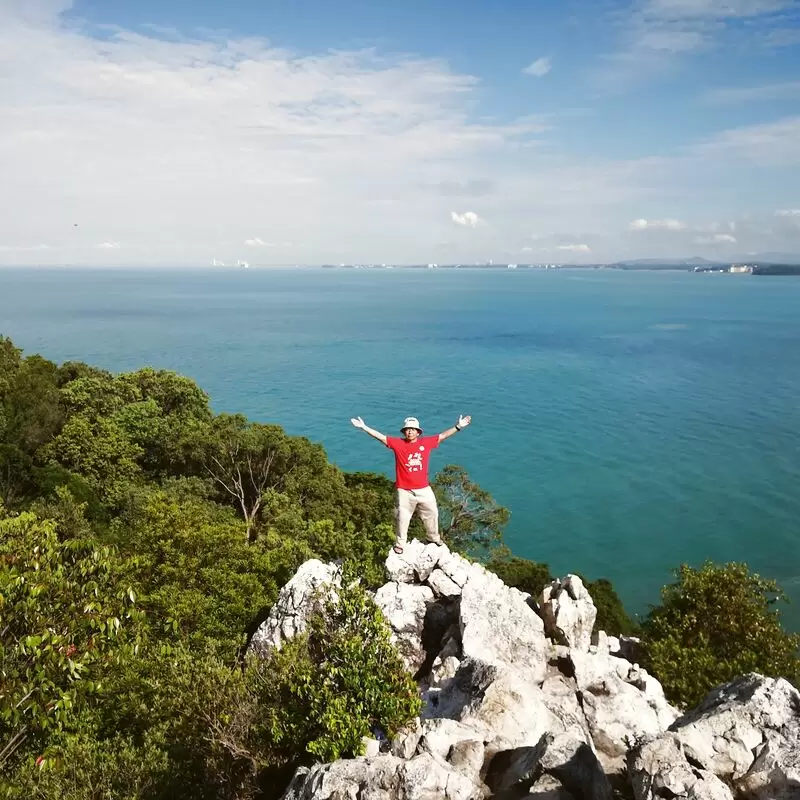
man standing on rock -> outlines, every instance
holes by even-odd
[[[396,541],[393,550],[400,555],[407,541],[408,528],[413,515],[417,510],[425,527],[428,539],[437,544],[442,543],[438,523],[438,509],[436,499],[428,478],[429,453],[443,441],[470,424],[471,416],[460,416],[456,424],[438,435],[425,437],[417,417],[406,417],[400,430],[404,437],[389,437],[367,426],[361,417],[351,418],[353,426],[364,431],[393,451],[395,456],[396,476],[395,485],[396,489],[395,522]]]

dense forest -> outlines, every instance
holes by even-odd
[[[147,368],[119,375],[78,362],[56,364],[38,355],[24,355],[9,339],[0,337],[0,797],[100,800],[144,798],[277,798],[297,765],[357,753],[361,737],[378,724],[389,736],[420,711],[419,692],[390,644],[387,629],[368,592],[385,582],[384,562],[392,543],[393,486],[384,475],[343,472],[329,462],[322,446],[285,433],[279,426],[211,412],[208,396],[190,380],[175,373]],[[585,578],[598,609],[598,629],[641,636],[650,668],[675,703],[694,703],[707,688],[750,669],[796,679],[798,638],[783,631],[777,611],[778,587],[737,564],[681,568],[645,620],[631,621],[608,580]],[[537,595],[551,576],[547,565],[515,557],[503,543],[503,529],[510,515],[458,465],[447,465],[435,479],[443,532],[449,547],[485,563],[509,584]],[[341,562],[348,577],[337,604],[315,620],[307,633],[265,660],[246,655],[248,639],[299,565],[311,558]]]

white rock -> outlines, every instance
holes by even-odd
[[[392,629],[392,638],[400,653],[408,670],[415,674],[425,659],[425,654],[422,644],[422,630],[428,604],[434,601],[433,591],[428,587],[423,585],[392,582],[379,588],[374,599]]]
[[[441,558],[450,557],[450,552],[446,545],[438,545],[431,543],[423,543],[417,539],[407,542],[401,555],[391,550],[385,562],[385,567],[391,581],[405,583],[422,582],[426,581]]]
[[[274,649],[279,649],[285,641],[306,630],[309,616],[324,609],[325,602],[341,583],[341,569],[333,564],[325,564],[315,558],[302,564],[294,575],[280,591],[279,596],[268,617],[259,627],[252,638],[248,648],[261,655],[266,655]]]
[[[437,596],[448,597],[456,597],[461,594],[461,587],[456,583],[440,568],[435,568],[427,579],[427,583],[432,589]]]
[[[469,576],[474,565],[470,562],[459,555],[448,551],[440,556],[437,566],[459,587],[463,587]]]
[[[422,712],[423,719],[444,718],[454,719],[475,730],[483,732],[485,741],[491,742],[494,749],[506,749],[538,743],[544,733],[551,730],[561,732],[563,727],[557,717],[548,710],[540,688],[518,671],[506,667],[490,665],[472,659],[462,660],[456,675],[440,689],[428,692],[427,703]]]
[[[427,752],[406,761],[391,755],[384,755],[369,759],[360,758],[337,761],[331,764],[317,765],[309,770],[298,770],[282,800],[370,800],[459,800],[478,800],[484,796],[480,788],[466,776],[446,763],[438,761]]]
[[[685,800],[734,800],[731,790],[716,776],[711,772],[692,765],[687,761],[681,743],[677,737],[668,733],[633,750],[628,757],[628,771],[636,800],[660,800],[665,797],[673,797]]]
[[[590,644],[597,611],[590,595],[580,578],[575,575],[568,575],[562,580],[556,580],[544,588],[539,604],[544,619],[545,627],[548,636],[577,650],[588,651]]]
[[[416,752],[427,752],[441,759],[447,759],[452,748],[457,744],[464,741],[483,741],[484,732],[480,730],[452,719],[439,718],[435,719],[426,719],[422,721],[422,735]]]
[[[796,790],[800,793],[800,692],[784,679],[768,678],[751,673],[711,691],[697,708],[683,716],[671,728],[689,758],[726,781],[733,782],[743,779],[757,785],[761,779],[757,775],[768,773],[774,797],[788,782],[797,781]]]
[[[443,659],[438,655],[434,661],[431,670],[431,680],[430,685],[436,687],[440,687],[447,681],[454,677],[460,664],[459,659],[453,656],[447,656]]]
[[[372,737],[363,736],[362,739],[362,756],[369,758],[378,756],[380,752],[380,742]]]
[[[547,664],[548,642],[544,635],[544,626],[541,618],[528,606],[522,593],[506,586],[492,572],[471,573],[462,590],[460,609],[461,643],[463,656],[473,658],[488,664],[506,665],[525,672],[529,680],[536,683],[544,680]]]

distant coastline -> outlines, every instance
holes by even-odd
[[[789,275],[800,276],[800,264],[757,262],[759,261],[737,262],[685,261],[664,261],[643,259],[634,261],[588,264],[557,263],[535,264],[498,263],[448,264],[409,264],[405,265],[391,264],[324,264],[320,266],[325,269],[384,269],[473,270],[477,269],[544,270],[579,269],[638,271],[676,271],[706,273],[722,273],[764,275]]]

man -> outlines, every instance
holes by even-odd
[[[438,544],[442,543],[438,525],[438,509],[436,499],[428,480],[428,466],[430,453],[443,441],[470,424],[471,416],[459,416],[457,424],[436,436],[422,437],[423,431],[417,418],[413,417],[406,418],[401,429],[402,437],[389,437],[367,426],[361,417],[352,418],[351,423],[382,443],[395,453],[396,485],[395,524],[396,540],[393,550],[401,555],[407,540],[408,528],[413,515],[417,510],[425,527],[428,539]]]

